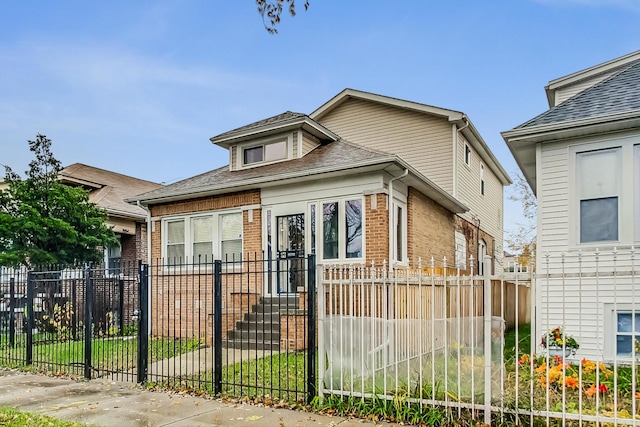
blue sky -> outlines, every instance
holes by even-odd
[[[640,49],[640,0],[562,0],[374,1],[310,0],[310,9],[293,18],[285,15],[276,36],[267,34],[252,0],[129,1],[91,2],[86,1],[0,0],[0,161],[22,174],[31,158],[26,141],[41,133],[52,139],[55,156],[65,165],[79,162],[150,180],[169,183],[227,164],[227,153],[208,142],[211,136],[288,110],[309,113],[346,87],[466,112],[507,171],[512,175],[518,170],[500,134],[547,109],[543,87],[547,81]],[[516,207],[506,204],[505,225],[510,228],[519,216]]]

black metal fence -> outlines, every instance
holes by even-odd
[[[6,366],[32,365],[38,369],[89,378],[106,377],[118,380],[152,383],[174,389],[194,389],[217,395],[263,398],[293,401],[310,400],[316,392],[315,257],[279,256],[274,260],[255,255],[240,261],[201,260],[196,263],[159,262],[119,267],[115,269],[94,266],[82,269],[42,268],[30,271],[2,268],[0,273],[0,363]]]
[[[138,265],[120,266],[118,274],[113,274],[101,267],[71,268],[52,266],[32,270],[3,268],[0,272],[0,314],[0,361],[7,365],[32,365],[43,370],[93,378],[109,375],[122,379],[134,378],[136,374],[134,361],[138,346],[138,325],[134,314],[138,307],[140,286]]]

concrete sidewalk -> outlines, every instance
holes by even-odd
[[[218,400],[195,397],[187,394],[149,391],[130,383],[116,382],[103,379],[88,381],[78,381],[13,371],[0,371],[0,405],[62,419],[100,426],[170,426],[174,427],[211,426],[271,426],[282,427],[305,426],[334,426],[347,427],[373,425],[369,422],[298,411],[245,404],[225,403]],[[382,425],[391,426],[396,424],[383,423]]]

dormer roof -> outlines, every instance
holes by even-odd
[[[305,114],[288,111],[286,112],[246,125],[210,138],[211,142],[221,147],[228,149],[231,144],[242,142],[257,138],[285,132],[297,129],[302,129],[315,136],[322,141],[335,141],[340,137]]]

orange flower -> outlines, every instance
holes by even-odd
[[[584,374],[588,374],[594,372],[596,367],[596,363],[592,361],[585,359],[582,360],[583,372]]]
[[[636,399],[640,399],[640,391],[637,391],[635,394]]]
[[[540,385],[541,386],[545,388],[547,387],[547,380],[546,376],[541,376],[538,378],[538,382]]]
[[[575,390],[579,386],[579,382],[577,378],[572,376],[570,376],[565,378],[565,383],[566,387],[570,388]]]
[[[546,363],[543,362],[538,368],[536,368],[535,372],[538,374],[540,374],[546,371],[547,367]]]
[[[585,391],[585,393],[588,397],[592,397],[596,394],[597,390],[597,389],[595,385],[596,384],[592,384],[589,388],[589,389]]]
[[[519,365],[523,365],[528,364],[530,359],[528,354],[523,354],[519,360]]]

